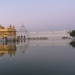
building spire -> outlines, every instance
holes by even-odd
[[[23,22],[21,28],[25,28]]]
[[[23,23],[22,24],[23,26]]]
[[[19,30],[17,31],[20,31],[27,32],[27,31],[23,23],[22,24]]]

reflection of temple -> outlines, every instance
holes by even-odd
[[[22,52],[23,54],[28,46],[27,40],[25,41],[26,40],[18,42],[17,43],[16,45],[18,50],[18,47]]]
[[[0,43],[0,57],[4,55],[4,54],[8,54],[12,57],[13,54],[14,56],[16,51],[16,47],[15,43],[12,42],[8,43],[10,42],[6,43]]]
[[[72,40],[66,40],[68,39],[64,40],[27,40],[24,42],[23,40],[22,42],[20,41],[16,46],[22,50],[24,50],[28,47],[33,46],[62,46],[67,47],[68,45],[71,41]]]

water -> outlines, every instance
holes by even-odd
[[[28,41],[24,41],[16,43],[4,43],[6,44],[0,43],[0,75],[75,75],[75,48],[74,43],[72,44],[70,40],[43,40],[45,41],[41,40],[32,40]]]

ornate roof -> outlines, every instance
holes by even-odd
[[[23,24],[22,25],[18,31],[19,32],[26,32],[27,34],[27,31]]]
[[[4,28],[0,23],[0,29],[4,29]]]

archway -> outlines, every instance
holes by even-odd
[[[25,41],[25,37],[24,35],[24,39]]]
[[[6,42],[8,41],[7,37],[4,38]]]

